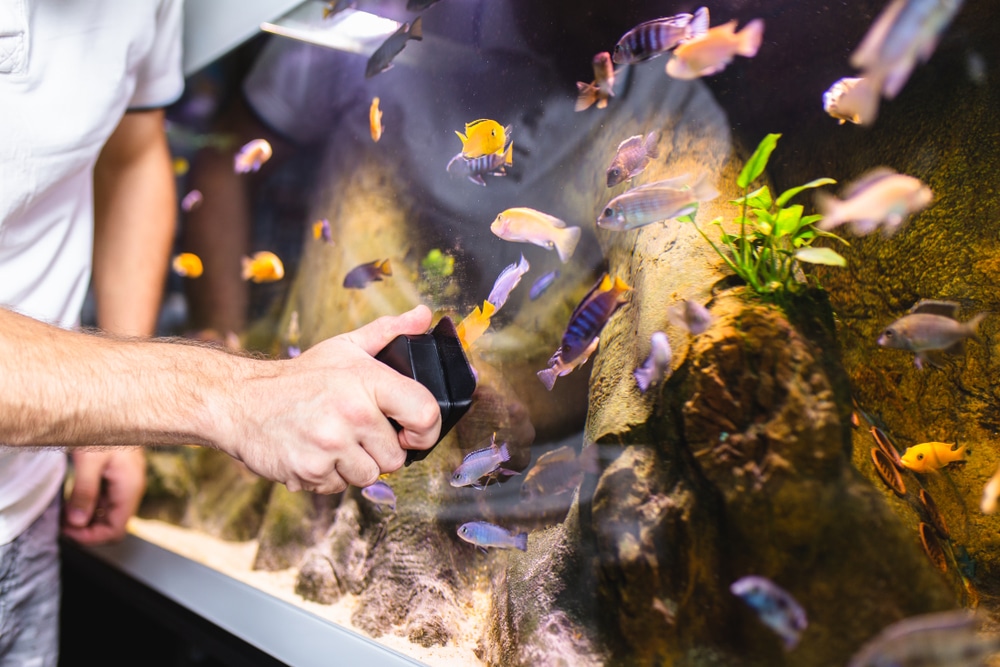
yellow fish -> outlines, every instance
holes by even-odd
[[[370,129],[372,140],[377,143],[381,138],[384,128],[382,121],[382,112],[379,107],[380,97],[373,97],[369,111]]]
[[[490,225],[491,232],[502,239],[513,242],[526,242],[548,249],[555,249],[564,264],[570,260],[581,237],[581,229],[575,226],[567,227],[563,220],[531,208],[519,207],[507,209],[499,214]]]
[[[738,32],[736,32],[737,20],[710,29],[705,33],[680,44],[673,52],[673,56],[666,66],[667,75],[677,79],[688,80],[711,75],[722,71],[738,55],[749,59],[755,56],[762,42],[764,23],[762,19],[754,19]]]
[[[282,262],[273,252],[263,251],[255,254],[251,257],[242,257],[242,280],[251,280],[256,283],[280,281],[284,275],[284,268]]]
[[[464,348],[468,350],[473,343],[489,328],[492,315],[496,312],[495,306],[488,301],[484,301],[482,309],[477,306],[473,312],[459,323],[456,328],[457,334]]]
[[[172,265],[173,271],[182,277],[192,278],[198,278],[203,272],[203,265],[201,259],[196,255],[192,253],[181,253],[173,258]]]
[[[500,153],[504,150],[508,133],[510,132],[510,128],[505,128],[495,121],[487,119],[479,119],[466,124],[464,136],[461,132],[455,131],[463,144],[462,157],[472,159],[491,154]]]
[[[189,161],[183,157],[175,157],[172,161],[172,167],[173,171],[176,176],[183,176],[188,173],[190,166]]]
[[[965,461],[968,454],[967,446],[937,442],[928,442],[907,448],[901,459],[904,466],[915,472],[922,473],[935,472],[954,462]]]

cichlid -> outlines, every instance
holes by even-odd
[[[689,175],[685,175],[640,186],[615,197],[607,204],[597,221],[599,227],[614,231],[627,231],[660,221],[666,221],[696,212],[698,203],[711,200],[720,194],[708,180],[708,172],[702,172],[689,188],[685,185],[689,180]]]
[[[627,302],[626,294],[633,289],[616,276],[613,280],[605,273],[572,313],[557,353],[563,363],[570,363],[587,349],[619,307]]]
[[[200,206],[203,201],[203,195],[199,190],[195,189],[187,193],[183,198],[180,205],[182,210],[185,212],[190,212],[199,206]]]
[[[533,283],[529,293],[529,298],[533,301],[540,297],[560,275],[559,270],[554,270],[542,275]]]
[[[190,253],[181,253],[173,258],[172,265],[174,272],[180,276],[193,279],[201,276],[203,272],[203,265],[201,260],[196,254]]]
[[[482,186],[486,186],[485,175],[498,176],[505,176],[507,167],[512,166],[512,148],[513,142],[511,141],[504,152],[498,153],[493,153],[470,159],[464,157],[462,153],[456,154],[449,162],[446,168],[447,172],[454,175],[467,177],[472,182]]]
[[[823,102],[824,110],[841,124],[849,121],[855,124],[872,125],[877,117],[877,104],[873,105],[871,101],[877,102],[877,94],[873,89],[873,84],[869,79],[861,78],[844,77],[835,82],[823,95]]]
[[[251,172],[257,172],[263,164],[267,162],[272,156],[272,148],[268,141],[261,139],[254,139],[243,146],[234,158],[234,173],[241,174]]]
[[[489,547],[509,549],[515,548],[523,551],[527,551],[527,533],[514,534],[499,526],[481,521],[463,523],[458,529],[457,533],[460,538],[478,547],[484,551]]]
[[[684,41],[705,33],[709,25],[709,16],[707,8],[701,6],[694,15],[683,13],[674,16],[656,19],[639,24],[624,34],[613,49],[613,62],[620,64],[635,64],[661,55],[673,49]]]
[[[593,83],[577,82],[578,95],[574,111],[583,111],[595,104],[598,109],[606,108],[608,104],[608,99],[614,95],[615,71],[609,52],[602,52],[595,55],[592,62],[595,77]]]
[[[387,38],[370,57],[366,65],[365,77],[370,78],[391,68],[393,59],[399,54],[410,40],[422,41],[422,17],[418,17],[412,24],[406,22],[394,33]]]
[[[456,468],[450,480],[451,486],[456,487],[471,486],[482,491],[488,485],[489,481],[498,475],[517,475],[521,473],[503,468],[502,464],[510,460],[510,456],[507,443],[496,444],[495,432],[491,437],[489,446],[472,452],[465,456],[462,463]],[[485,484],[479,483],[483,478],[487,478]]]
[[[998,507],[998,501],[1000,501],[1000,467],[985,485],[980,507],[983,514],[991,514],[995,513]]]
[[[921,211],[931,203],[934,193],[916,177],[899,174],[891,169],[883,167],[869,171],[845,190],[843,201],[825,192],[816,192],[816,204],[824,218],[816,225],[826,232],[845,223],[852,223],[852,231],[858,235],[867,235],[881,226],[887,236],[892,235],[908,215]]]
[[[686,329],[693,335],[699,335],[708,329],[714,320],[714,317],[706,307],[693,300],[688,299],[677,305],[669,307],[667,312],[668,320],[674,325]]]
[[[674,50],[673,55],[666,65],[666,73],[673,78],[687,80],[715,74],[722,71],[736,55],[748,58],[755,56],[762,42],[764,27],[763,19],[753,19],[740,32],[736,32],[737,21],[735,20],[708,30],[703,34],[682,43]]]
[[[979,325],[988,313],[979,313],[967,322],[959,322],[956,318],[960,304],[945,301],[923,300],[913,306],[908,314],[895,321],[884,330],[877,342],[883,347],[908,350],[916,353],[915,363],[918,368],[922,368],[924,362],[933,362],[928,353],[936,350],[957,351],[960,345],[966,338],[976,337]]]
[[[495,282],[487,301],[495,306],[496,312],[500,311],[512,292],[517,287],[522,277],[530,270],[530,265],[522,254],[519,262],[513,263],[505,268],[498,277]]]
[[[597,445],[591,444],[584,447],[578,456],[571,446],[566,445],[542,454],[527,473],[521,486],[520,493],[522,498],[529,501],[538,499],[544,496],[552,496],[571,491],[580,485],[584,473],[599,474],[599,450]]]
[[[548,249],[555,249],[564,264],[571,258],[580,239],[581,231],[578,226],[566,227],[566,223],[560,219],[533,209],[521,207],[508,209],[499,214],[491,224],[491,232],[502,239],[513,242],[527,242]]]
[[[606,173],[608,187],[612,187],[620,183],[633,178],[643,172],[649,161],[659,156],[657,145],[659,138],[659,133],[654,131],[647,134],[644,139],[640,134],[630,137],[619,144],[614,158]]]
[[[312,228],[314,239],[322,241],[328,244],[332,244],[333,243],[330,223],[328,219],[324,218],[313,223]]]
[[[255,283],[272,282],[280,280],[284,277],[284,268],[280,258],[272,252],[266,251],[261,251],[250,257],[242,257],[242,280],[250,280]]]
[[[966,445],[951,444],[938,442],[929,442],[908,447],[901,457],[902,464],[907,468],[915,472],[922,473],[936,472],[954,462],[963,462],[967,460],[968,452]]]
[[[578,356],[571,362],[564,362],[558,350],[549,360],[549,367],[537,372],[536,374],[545,386],[547,390],[551,391],[558,377],[561,377],[569,374],[578,367],[586,363],[591,355],[595,352],[599,344],[599,338],[594,338],[590,345]]]
[[[965,609],[921,615],[904,619],[885,628],[873,639],[867,642],[850,660],[847,667],[977,667],[983,664],[986,658],[1000,650],[1000,638],[980,636],[977,631],[978,620],[974,614]]]
[[[396,496],[390,485],[380,480],[369,486],[362,488],[361,493],[364,498],[375,504],[376,509],[381,512],[383,507],[387,507],[390,511],[394,512],[396,508]]]
[[[799,603],[787,592],[768,579],[758,576],[746,576],[733,583],[730,587],[731,592],[740,598],[755,611],[759,619],[770,628],[783,640],[785,650],[790,651],[798,644],[802,633],[808,626],[806,613]]]
[[[657,331],[652,334],[650,343],[651,349],[649,356],[643,364],[632,373],[635,378],[641,393],[645,394],[650,387],[657,386],[663,381],[670,368],[672,357],[672,351],[665,332]]]
[[[377,260],[357,266],[347,273],[343,282],[343,287],[351,289],[362,289],[374,282],[380,282],[386,277],[392,276],[391,264],[389,259]]]
[[[468,350],[473,343],[489,328],[491,319],[495,313],[496,309],[492,303],[484,301],[482,308],[478,307],[458,324],[456,328],[457,335],[464,348]]]
[[[376,96],[372,100],[369,111],[370,134],[373,141],[377,143],[380,139],[384,130],[382,122],[382,112],[379,107],[380,98]]]
[[[476,158],[495,153],[502,153],[508,142],[508,137],[511,133],[511,128],[501,126],[498,122],[488,119],[479,119],[465,125],[465,134],[455,131],[462,143],[462,156],[468,159]]]

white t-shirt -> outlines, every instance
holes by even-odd
[[[159,108],[177,99],[182,91],[181,56],[181,0],[93,0],[66,2],[39,0],[5,0],[0,3],[0,305],[65,328],[75,327],[90,277],[93,237],[93,169],[100,151],[127,109]],[[65,471],[65,454],[60,450],[22,451],[0,448],[0,545],[10,542],[39,516],[59,490]]]

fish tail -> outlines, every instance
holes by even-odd
[[[599,96],[596,106],[597,109],[605,109],[608,105],[608,98]]]
[[[575,227],[565,228],[555,243],[557,252],[562,262],[565,263],[571,258],[581,238],[581,228]]]
[[[981,312],[965,323],[968,333],[972,337],[979,339],[978,328],[983,319],[989,314],[986,312]]]
[[[644,151],[649,158],[654,159],[659,157],[659,152],[658,145],[660,137],[660,133],[656,131],[651,131],[646,137],[644,141],[643,148]]]
[[[651,367],[647,368],[645,365],[633,371],[633,374],[641,393],[645,394],[651,384],[652,378],[652,373],[653,369]]]
[[[390,261],[391,260],[387,259],[375,265],[381,274],[387,276],[392,276],[392,271]]]
[[[710,201],[719,196],[719,192],[709,180],[709,172],[704,171],[697,179],[691,187],[693,198],[700,202]]]
[[[528,535],[526,532],[522,532],[514,537],[514,546],[518,549],[522,551],[527,551],[527,541]]]
[[[557,371],[554,367],[550,367],[537,372],[537,375],[548,391],[552,391],[558,375]]]
[[[820,191],[815,194],[816,206],[823,218],[816,226],[822,230],[827,231],[838,226],[844,222],[841,218],[840,212],[842,204],[840,200],[835,196],[829,193]]]
[[[423,39],[422,28],[422,15],[414,21],[409,30],[407,34],[408,35],[408,39],[420,41]]]
[[[598,90],[596,86],[582,82],[577,82],[578,96],[575,105],[575,111],[578,112],[585,110],[594,104],[598,99]]]
[[[513,142],[511,141],[508,145],[506,150],[503,156],[504,160],[503,163],[504,166],[512,166],[512,154]]]
[[[749,58],[755,56],[762,42],[764,27],[764,21],[761,19],[755,19],[749,23],[738,33],[739,43],[737,51],[738,55]]]
[[[242,265],[241,274],[243,280],[249,280],[253,275],[253,267],[252,269],[253,262],[251,258],[247,257],[243,257],[241,261]]]

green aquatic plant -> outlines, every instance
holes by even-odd
[[[774,199],[767,184],[750,193],[749,186],[761,177],[781,135],[769,134],[761,142],[745,164],[736,180],[744,195],[730,203],[739,206],[739,234],[730,234],[722,230],[723,217],[716,218],[710,224],[720,227],[720,243],[713,242],[693,220],[693,215],[684,217],[681,221],[690,222],[732,270],[758,294],[770,300],[780,301],[784,295],[795,293],[803,287],[801,263],[846,266],[846,260],[832,248],[812,246],[819,238],[831,238],[849,246],[847,241],[835,234],[818,229],[815,224],[822,219],[821,215],[804,215],[804,207],[800,204],[790,205],[790,201],[803,191],[837,183],[833,178],[820,178],[782,192]]]

